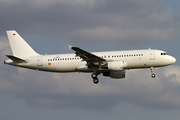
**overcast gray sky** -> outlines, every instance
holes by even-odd
[[[0,78],[0,120],[57,120],[61,119],[65,120],[80,119],[93,120],[91,119],[103,120],[107,120],[111,119],[116,120],[120,119],[125,120],[179,120],[180,116],[180,64],[179,60],[180,42],[180,8],[179,10],[180,1],[174,0],[82,0],[1,0],[0,3]],[[5,30],[13,30],[17,31],[32,47],[35,51],[41,54],[66,53],[73,53],[73,51],[68,49],[67,44],[80,47],[88,51],[98,51],[119,50],[140,49],[151,48],[164,50],[176,58],[177,62],[173,65],[166,67],[154,69],[157,76],[154,80],[151,77],[150,69],[140,70],[130,70],[126,72],[126,78],[121,80],[116,80],[109,78],[99,76],[100,82],[97,86],[93,84],[90,74],[76,73],[64,74],[66,73],[49,73],[18,68],[12,66],[4,65],[4,61],[6,58],[5,54],[11,54],[11,51]]]

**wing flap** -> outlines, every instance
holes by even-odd
[[[20,63],[27,63],[27,61],[20,58],[16,57],[12,55],[6,55],[8,58],[15,62]]]

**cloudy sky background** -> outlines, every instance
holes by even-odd
[[[112,119],[117,120],[121,119],[126,120],[153,120],[151,119],[160,120],[179,120],[180,116],[180,64],[179,60],[180,42],[180,1],[176,0],[84,0],[27,0],[0,0],[0,79],[0,120],[47,120],[51,119],[55,120],[64,119],[68,120],[77,119],[83,119],[90,120],[94,119],[103,120],[107,120]],[[35,71],[4,65],[4,60],[7,59],[5,55],[11,53],[11,51],[5,30],[16,30],[39,54],[70,53],[74,52],[68,49],[67,44],[80,47],[88,51],[101,51],[118,50],[141,49],[151,48],[164,50],[176,58],[177,62],[173,65],[167,67],[154,69],[157,76],[154,80],[151,78],[149,69],[141,70],[130,70],[126,72],[126,78],[122,80],[116,80],[109,78],[99,76],[100,82],[97,86],[93,84],[90,74],[74,73],[66,74],[50,73]]]

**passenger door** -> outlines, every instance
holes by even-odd
[[[149,50],[150,56],[150,60],[155,60],[155,51],[153,50]]]
[[[37,66],[43,66],[42,61],[42,56],[38,57],[37,58]]]

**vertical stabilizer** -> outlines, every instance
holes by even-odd
[[[16,31],[12,30],[11,31],[7,31],[6,30],[7,34],[9,40],[13,55],[19,57],[25,57],[38,55],[40,55],[36,53],[25,41]]]

